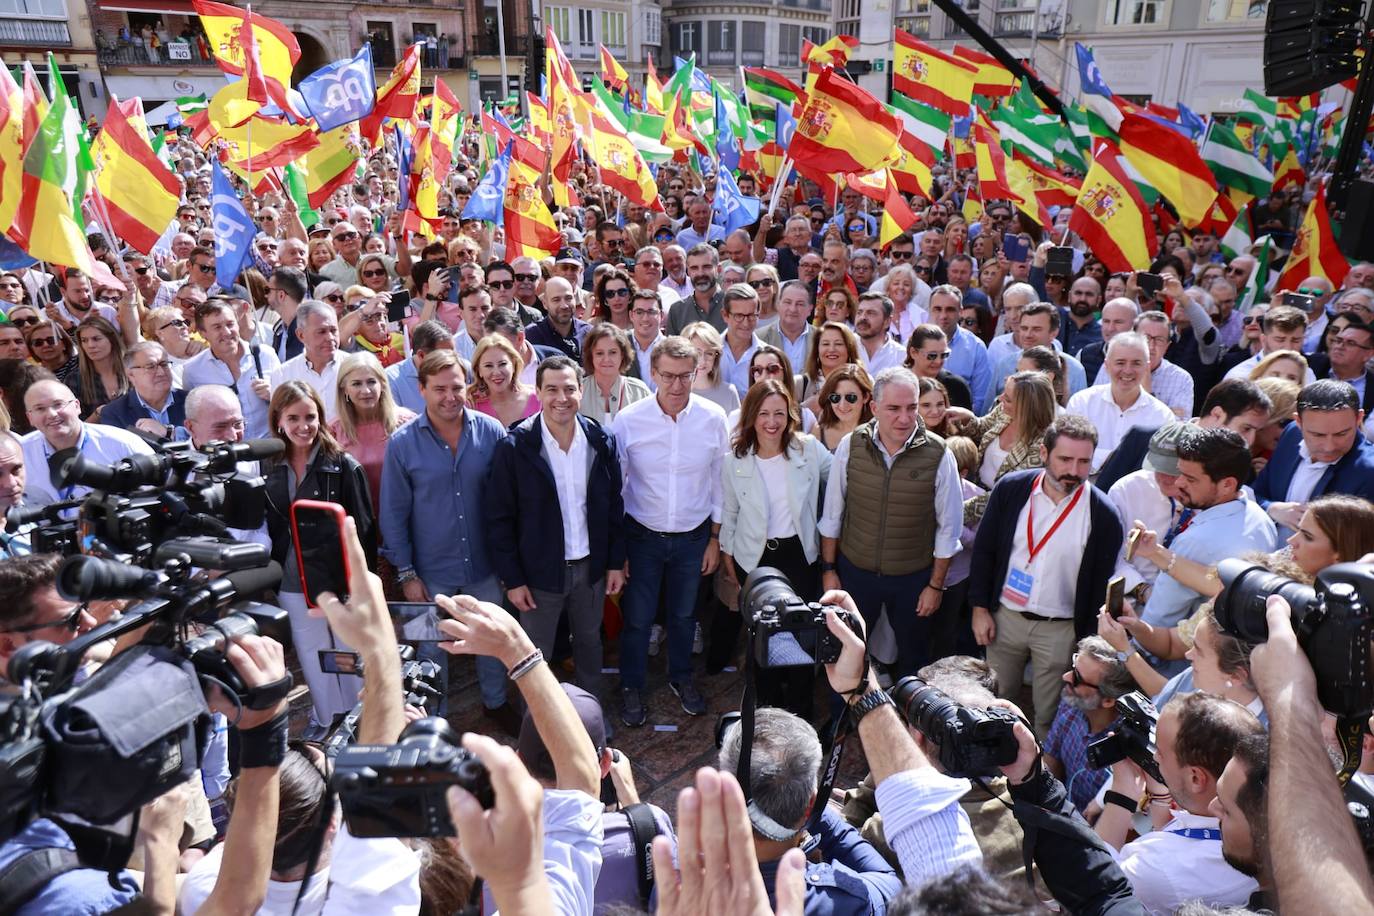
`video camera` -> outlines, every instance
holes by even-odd
[[[1136,691],[1116,698],[1118,718],[1109,728],[1106,734],[1086,746],[1086,755],[1089,766],[1095,769],[1107,768],[1124,759],[1129,759],[1154,780],[1162,785],[1165,781],[1155,759],[1156,745],[1155,739],[1158,713],[1150,699],[1143,693]]]
[[[97,544],[102,551],[141,564],[150,564],[157,547],[173,537],[198,536],[225,537],[228,528],[251,529],[262,526],[266,508],[265,479],[239,471],[239,463],[273,457],[284,452],[284,443],[274,438],[233,443],[213,442],[196,452],[188,443],[154,443],[155,454],[131,455],[109,466],[88,460],[75,448],[59,451],[49,458],[49,472],[55,488],[85,486],[92,491],[84,497],[43,506],[10,510],[6,520],[9,532],[36,523],[30,539],[35,552],[71,555]],[[80,509],[77,518],[69,518],[71,509]]]
[[[824,616],[825,605],[800,599],[784,573],[772,567],[758,567],[749,573],[740,592],[740,612],[748,627],[751,657],[758,668],[767,668],[836,663],[841,651],[841,643],[828,629]],[[840,608],[832,608],[855,633],[862,633],[861,627],[850,612]]]
[[[0,700],[0,841],[9,839],[35,816],[54,817],[74,836],[82,862],[106,868],[121,868],[131,848],[132,836],[121,837],[98,826],[115,824],[195,773],[208,740],[209,712],[203,689],[213,683],[245,708],[264,709],[275,705],[291,688],[290,676],[272,685],[248,689],[224,654],[227,644],[237,636],[262,633],[289,644],[289,623],[285,610],[238,598],[278,586],[281,572],[262,545],[201,543],[192,538],[177,556],[175,539],[162,544],[163,569],[157,572],[91,556],[68,557],[58,570],[57,590],[70,601],[141,598],[118,617],[60,646],[39,640],[22,646],[9,661],[7,676],[22,692]],[[84,657],[91,647],[147,627],[140,644],[121,652],[78,685],[75,678]],[[192,554],[217,557],[221,568],[238,568],[212,581],[191,578]]]
[[[1330,566],[1318,574],[1314,588],[1237,559],[1224,559],[1217,567],[1224,589],[1214,602],[1213,611],[1221,631],[1255,645],[1268,639],[1266,601],[1274,593],[1288,600],[1293,628],[1315,674],[1319,699],[1325,709],[1343,720],[1367,720],[1374,705],[1374,684],[1371,680],[1370,646],[1374,631],[1371,603],[1374,599],[1374,569],[1367,564],[1346,563]]]
[[[457,835],[449,813],[446,795],[449,786],[459,786],[471,793],[486,810],[495,804],[489,773],[479,759],[460,746],[458,734],[440,717],[429,717],[407,724],[397,743],[390,745],[356,745],[342,748],[335,759],[331,785],[337,791],[350,833],[357,837],[445,837]]]
[[[941,768],[951,776],[970,778],[998,775],[1000,767],[1014,762],[1019,751],[1013,727],[1021,719],[1012,711],[998,707],[981,710],[958,704],[946,694],[915,676],[909,676],[899,681],[888,693],[911,727],[915,728],[938,747]]]
[[[427,711],[431,702],[442,696],[442,676],[438,663],[431,660],[415,660],[415,646],[402,644],[397,647],[402,663],[401,672],[403,704]],[[356,738],[358,722],[361,716],[363,704],[361,699],[352,709],[337,720],[337,725],[324,746],[325,757],[335,758],[343,748],[352,745]]]

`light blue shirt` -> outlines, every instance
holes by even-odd
[[[990,383],[990,369],[988,361],[986,345],[971,332],[959,326],[949,344],[951,354],[945,365],[946,370],[963,378],[968,384],[974,399],[974,412],[979,415],[984,414]]]
[[[876,786],[875,798],[883,820],[884,834],[891,849],[896,853],[907,884],[915,886],[944,875],[964,864],[980,864],[983,857],[968,816],[958,802],[970,789],[969,780],[951,777],[928,766],[893,774]]]
[[[723,227],[711,222],[704,236],[688,224],[678,233],[676,240],[677,244],[681,245],[685,251],[690,251],[695,245],[716,240],[724,240],[726,234]]]
[[[393,398],[398,405],[418,414],[425,413],[425,403],[420,390],[417,367],[412,359],[407,359],[385,368],[385,374],[390,385]]]
[[[1004,349],[994,363],[991,372],[991,386],[985,397],[984,404],[991,404],[993,399],[1002,391],[1007,377],[1014,373],[1021,356],[1022,351],[1014,346],[1009,352]],[[1081,362],[1075,357],[1056,348],[1057,353],[1066,366],[1068,397],[1088,387],[1085,370]]]
[[[202,384],[216,384],[232,388],[238,396],[245,423],[245,439],[262,438],[269,436],[269,417],[268,402],[252,390],[252,381],[260,377],[265,380],[281,365],[272,346],[259,346],[256,361],[249,343],[245,343],[243,353],[239,361],[237,382],[227,365],[207,349],[188,360],[183,367],[183,387],[188,391]]]
[[[435,430],[426,411],[393,434],[388,442],[382,470],[380,525],[384,555],[400,570],[413,569],[425,582],[439,581],[457,588],[487,579],[493,574],[487,553],[482,506],[483,491],[496,445],[507,433],[498,420],[470,408],[463,410],[463,427],[456,454]]]
[[[87,486],[57,487],[51,478],[48,461],[56,451],[47,441],[38,429],[19,437],[26,475],[26,502],[41,504],[80,498],[91,492]],[[120,428],[84,423],[76,448],[86,461],[104,465],[112,465],[133,454],[153,454],[153,449],[139,436]]]
[[[727,340],[722,348],[720,359],[720,370],[721,378],[733,387],[742,400],[750,387],[749,371],[752,358],[762,341],[755,335],[744,353],[736,360]]]

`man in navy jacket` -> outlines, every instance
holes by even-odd
[[[595,422],[578,414],[582,393],[579,369],[569,357],[559,355],[540,362],[536,383],[542,412],[517,424],[495,450],[484,500],[490,558],[535,647],[551,658],[559,617],[568,612],[578,685],[600,698],[602,655],[600,632],[605,594],[617,594],[623,586],[625,555],[621,472],[612,435]]]
[[[142,341],[130,347],[124,354],[124,363],[130,386],[127,392],[101,407],[99,423],[129,430],[141,430],[163,439],[186,439],[184,406],[187,392],[173,389],[172,364],[164,348],[156,342]]]
[[[1025,663],[1031,661],[1036,731],[1043,736],[1052,723],[1077,639],[1095,633],[1097,613],[1104,600],[1107,581],[1114,573],[1123,537],[1122,523],[1107,496],[1087,481],[1097,437],[1095,427],[1082,416],[1064,415],[1049,426],[1042,447],[1045,467],[1006,474],[993,488],[974,544],[969,582],[975,640],[988,647],[987,660],[997,673],[1003,697],[1019,694]]]
[[[1296,420],[1282,435],[1270,459],[1254,484],[1255,497],[1280,527],[1280,538],[1289,536],[1296,527],[1309,501],[1318,496],[1333,493],[1353,495],[1374,501],[1374,446],[1360,434],[1364,414],[1357,391],[1348,383],[1325,378],[1304,387],[1298,398]]]

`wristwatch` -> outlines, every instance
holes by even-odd
[[[1138,653],[1139,649],[1135,644],[1132,643],[1128,645],[1128,649],[1123,651],[1119,651],[1116,653],[1118,661],[1124,664],[1134,655]]]
[[[884,705],[895,706],[890,696],[885,690],[876,689],[864,694],[850,705],[852,720],[855,727],[867,714]]]
[[[823,573],[828,572],[835,572],[837,568],[835,563],[822,561],[820,564],[820,568]]]

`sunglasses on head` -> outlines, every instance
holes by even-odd
[[[832,393],[828,399],[830,404],[835,405],[839,404],[842,400],[850,404],[856,404],[860,399],[860,395],[852,392],[843,394],[837,393]]]

